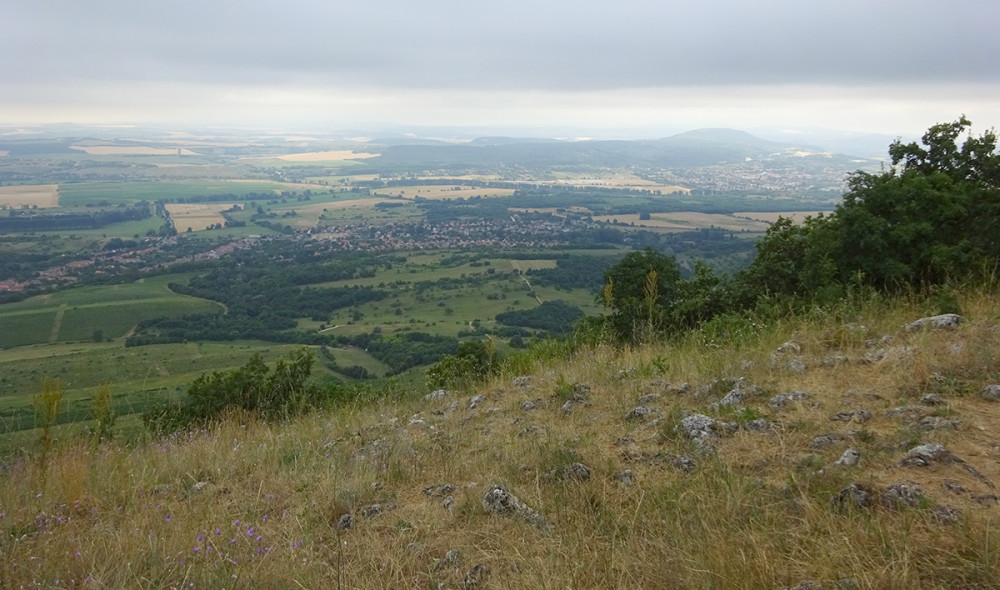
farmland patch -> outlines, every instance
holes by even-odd
[[[52,184],[44,185],[0,186],[0,207],[19,208],[24,207],[53,208],[59,206],[59,198],[58,185]]]
[[[184,232],[189,228],[193,231],[199,231],[207,229],[216,224],[225,224],[226,220],[222,215],[222,211],[233,208],[234,204],[197,203],[199,204],[168,204],[164,206],[168,212],[178,232]]]

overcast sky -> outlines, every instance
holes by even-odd
[[[253,0],[5,0],[0,3],[0,123],[17,124],[45,122],[211,124],[314,128],[353,127],[376,121],[426,125],[537,125],[581,128],[581,134],[599,128],[796,127],[809,125],[917,136],[930,125],[966,114],[979,130],[1000,125],[1000,3],[995,0],[700,0],[531,0],[314,0],[257,1]]]

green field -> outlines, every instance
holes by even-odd
[[[128,203],[143,200],[152,201],[164,199],[169,201],[199,195],[205,195],[261,193],[286,190],[284,186],[278,183],[266,181],[234,182],[201,180],[194,181],[105,182],[65,183],[59,185],[60,205],[64,207],[92,205],[103,202],[116,203]]]

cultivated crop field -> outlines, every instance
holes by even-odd
[[[676,213],[652,214],[650,220],[641,220],[639,214],[632,214],[593,216],[594,221],[630,225],[656,230],[675,232],[682,231],[689,231],[711,227],[734,231],[764,232],[769,227],[769,223],[752,219],[738,218],[732,215],[713,214],[694,212],[674,212]]]
[[[128,203],[143,200],[152,201],[163,199],[168,201],[200,195],[214,195],[258,193],[267,193],[284,190],[283,186],[277,182],[261,181],[238,182],[207,180],[203,181],[158,181],[136,182],[98,182],[64,183],[59,186],[62,206],[82,206],[104,202],[114,203]]]
[[[147,146],[70,146],[70,149],[79,150],[84,152],[89,155],[119,155],[158,156],[181,155],[201,155],[186,148],[159,148]]]
[[[23,207],[54,208],[59,206],[59,186],[54,184],[34,185],[6,186],[0,187],[0,208],[19,208]]]
[[[217,224],[225,224],[226,220],[220,212],[233,208],[234,204],[225,204],[205,203],[203,204],[167,204],[165,207],[178,232],[191,231],[201,231]]]
[[[804,222],[805,218],[811,216],[815,217],[821,214],[830,214],[832,211],[794,211],[790,212],[733,212],[732,217],[744,218],[772,223],[776,222],[781,217],[790,219],[796,224]]]
[[[278,159],[291,162],[313,162],[336,161],[364,159],[381,156],[377,153],[355,152],[351,150],[336,150],[334,151],[310,152],[282,155]]]
[[[477,196],[488,197],[504,197],[512,195],[515,189],[493,188],[484,188],[431,185],[433,186],[407,186],[373,189],[372,194],[391,196],[399,196],[409,199],[417,197],[434,200],[466,198]]]

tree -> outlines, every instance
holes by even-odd
[[[620,342],[638,342],[650,339],[664,329],[669,329],[668,320],[671,316],[678,293],[678,285],[681,279],[678,266],[674,258],[647,248],[627,254],[619,263],[606,270],[604,276],[605,287],[601,296],[606,309],[610,312],[607,318],[608,324]]]

